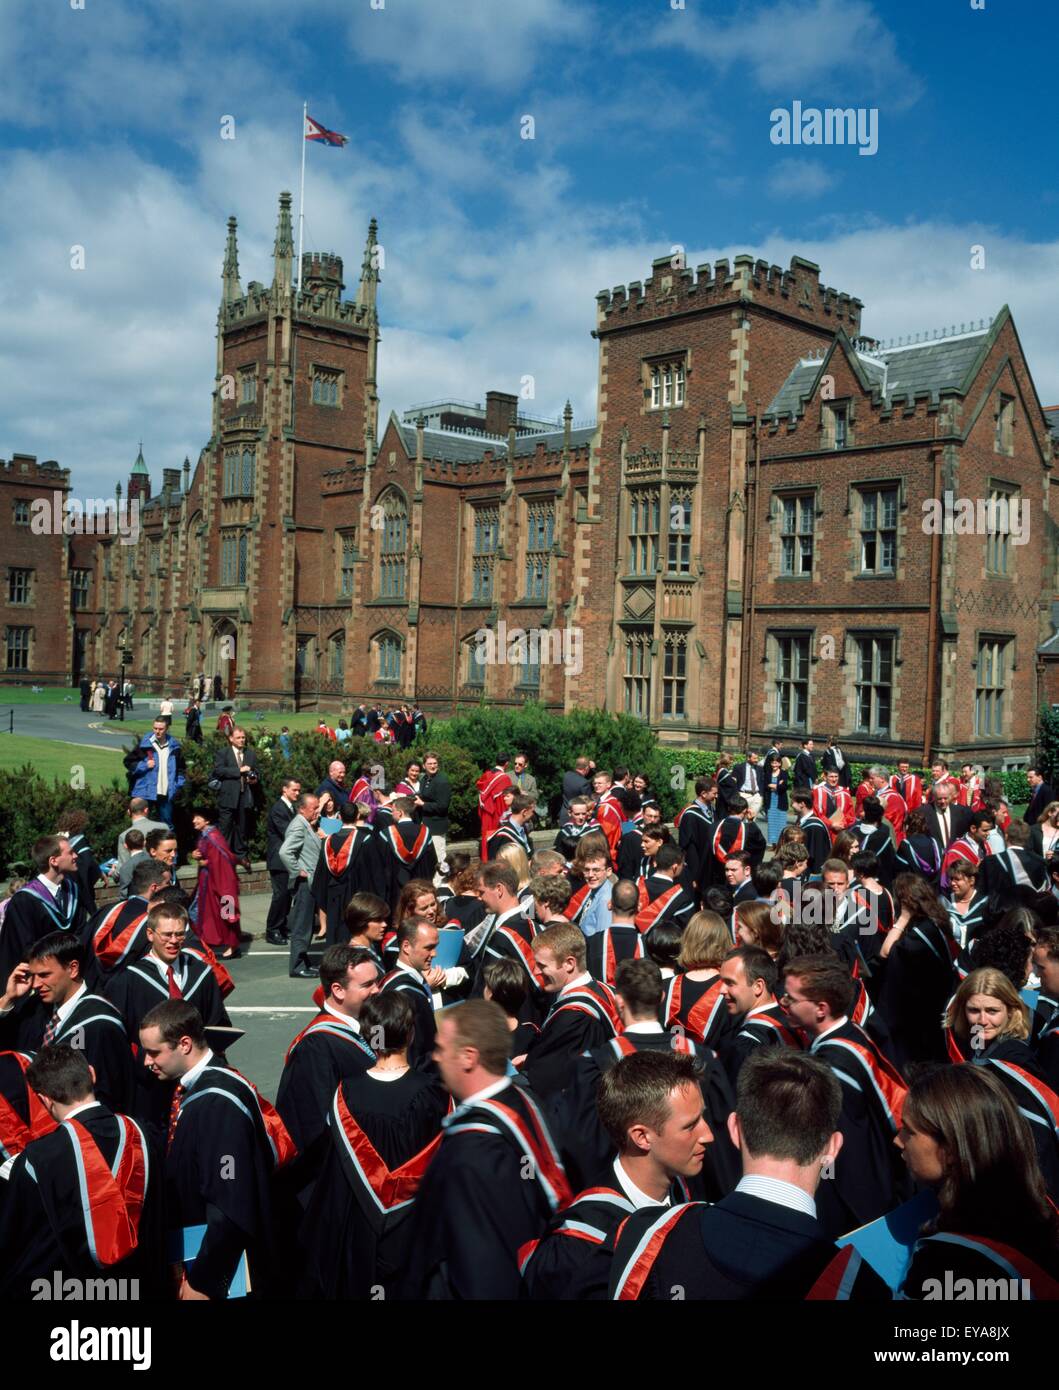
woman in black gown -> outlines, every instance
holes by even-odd
[[[413,1199],[423,1175],[440,1142],[441,1122],[450,1104],[436,1078],[408,1067],[407,1052],[413,1036],[413,1009],[398,991],[369,997],[360,1014],[361,1033],[376,1051],[377,1064],[367,1072],[345,1079],[336,1091],[330,1118],[330,1149],[298,1236],[303,1259],[300,1297],[366,1300],[392,1297],[406,1261]]]

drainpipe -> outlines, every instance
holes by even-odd
[[[925,711],[924,742],[922,760],[923,766],[929,766],[934,734],[937,727],[938,681],[938,670],[939,654],[937,650],[939,619],[939,597],[942,535],[936,529],[932,536],[931,549],[928,634],[927,639],[928,660]],[[942,476],[942,448],[936,444],[934,454],[933,497],[941,498]],[[938,420],[935,415],[934,430],[936,441]]]

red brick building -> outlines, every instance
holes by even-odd
[[[418,699],[430,713],[472,701],[622,708],[649,722],[667,743],[731,747],[833,732],[852,753],[887,760],[937,751],[1002,764],[1023,763],[1032,750],[1036,704],[1059,696],[1059,652],[1053,652],[1056,546],[1049,496],[1053,438],[1010,316],[886,348],[862,334],[860,300],[820,284],[819,267],[796,256],[787,270],[744,256],[693,272],[673,257],[655,261],[650,278],[597,295],[598,425],[576,429],[568,406],[561,426],[520,415],[518,396],[490,390],[484,406],[442,401],[378,423],[378,248],[371,224],[355,298],[343,299],[343,263],[336,254],[304,257],[302,294],[294,286],[290,197],[281,195],[271,285],[240,285],[234,218],[223,263],[211,437],[194,468],[166,469],[155,497],[140,454],[125,495],[144,503],[136,546],[79,537],[47,559],[68,625],[63,658],[55,638],[33,635],[29,671],[113,673],[120,640],[131,645],[136,688],[180,690],[202,671],[248,702],[349,709],[360,701]]]

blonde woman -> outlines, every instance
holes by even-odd
[[[1028,1120],[1047,1187],[1054,1201],[1059,1195],[1059,1141],[1053,1117],[1059,1112],[1059,1098],[1051,1091],[1028,1043],[1031,1031],[1030,1009],[1006,974],[991,966],[971,972],[961,984],[946,1010],[945,1025],[949,1055],[954,1061],[986,1066],[1002,1082]]]
[[[1046,859],[1059,852],[1059,801],[1054,800],[1047,804],[1036,824],[1031,828],[1028,849]]]
[[[678,961],[680,969],[668,984],[664,1004],[664,1021],[667,1027],[679,1029],[698,1042],[713,1046],[727,1028],[729,1019],[720,980],[720,966],[731,947],[729,928],[719,914],[705,909],[692,916],[683,933]]]

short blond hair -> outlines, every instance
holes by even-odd
[[[536,936],[532,942],[532,949],[535,955],[542,949],[550,950],[557,963],[572,957],[582,972],[586,967],[586,941],[583,933],[576,925],[563,921],[550,926]]]
[[[710,910],[702,910],[693,915],[688,922],[681,939],[678,963],[684,971],[712,967],[718,967],[732,948],[732,939],[728,927],[720,915]]]

